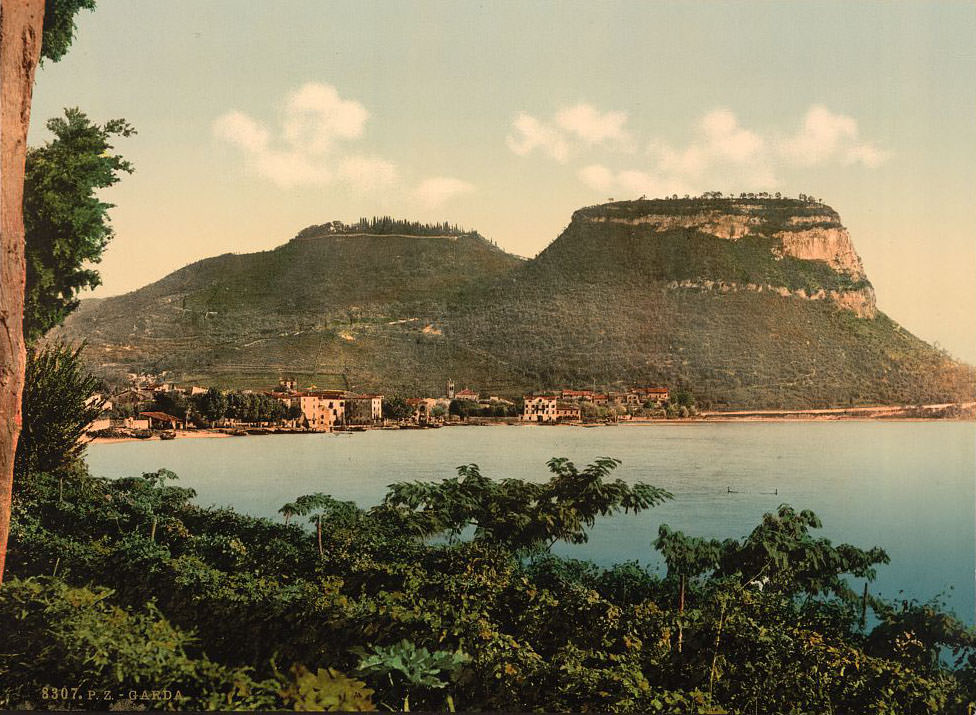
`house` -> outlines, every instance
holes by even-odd
[[[581,421],[581,411],[578,404],[563,402],[557,402],[555,412],[555,422]]]
[[[346,396],[345,407],[345,416],[346,424],[357,425],[379,424],[382,420],[382,395],[368,394],[361,395],[350,393]]]
[[[132,389],[126,389],[114,395],[111,399],[114,406],[123,407],[135,407],[142,404],[147,404],[153,402],[153,393],[144,390]]]
[[[92,421],[86,428],[86,432],[90,433],[110,429],[112,426],[112,420],[107,417],[99,417]]]
[[[490,404],[500,404],[510,406],[516,404],[510,400],[504,398],[496,395],[490,395],[487,402]]]
[[[557,396],[523,396],[524,406],[521,421],[543,423],[556,423]]]
[[[109,414],[113,408],[113,403],[100,393],[95,393],[85,400],[85,407],[92,407],[101,404],[101,411],[98,417],[91,422],[86,428],[86,432],[93,432],[111,428],[111,420]]]
[[[589,400],[593,394],[593,392],[589,390],[569,390],[565,389],[561,391],[561,396],[563,400]]]
[[[181,428],[182,424],[180,419],[166,413],[154,411],[140,412],[141,417],[148,419],[150,429],[169,429],[173,430]]]
[[[411,421],[417,424],[425,424],[431,419],[430,408],[425,398],[407,398],[406,403],[412,410]]]
[[[110,418],[109,428],[114,428],[134,430],[146,430],[150,429],[150,420],[146,418],[123,417],[125,418]]]
[[[642,402],[653,402],[659,405],[668,402],[670,397],[668,387],[639,387],[633,388],[632,392],[640,396]]]
[[[581,420],[581,412],[578,404],[562,401],[559,397],[551,395],[543,396],[524,396],[524,411],[521,417],[522,421],[554,424],[560,422]]]
[[[442,398],[409,398],[405,401],[413,410],[411,417],[412,421],[417,424],[426,424],[435,421],[434,410],[438,407],[442,407],[446,413],[449,402]]]
[[[304,421],[310,429],[325,431],[331,430],[334,425],[345,423],[346,392],[338,390],[319,390],[297,393],[297,403],[301,409]]]
[[[478,402],[479,398],[479,393],[466,388],[455,393],[454,399],[461,401],[465,401]]]
[[[615,404],[630,407],[639,407],[644,401],[639,393],[632,391],[626,392],[613,392],[609,393],[609,400]]]

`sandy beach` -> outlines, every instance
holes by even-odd
[[[181,430],[176,432],[176,440],[189,439],[214,438],[222,438],[231,437],[231,434],[224,432],[212,430]],[[109,438],[101,437],[88,440],[88,444],[106,444],[122,442],[145,441],[158,441],[161,439],[156,435],[147,438],[125,437],[115,437]]]

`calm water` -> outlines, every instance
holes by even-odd
[[[378,503],[390,482],[402,480],[434,480],[453,475],[457,465],[475,462],[487,476],[546,480],[548,458],[563,455],[582,465],[601,455],[623,460],[616,476],[628,481],[644,481],[671,490],[675,501],[636,516],[623,514],[597,523],[586,546],[559,546],[559,552],[605,564],[634,559],[661,567],[650,545],[661,523],[704,537],[742,537],[767,513],[783,503],[816,511],[824,524],[823,537],[864,547],[883,546],[893,562],[881,568],[872,591],[926,600],[945,591],[950,608],[971,623],[974,619],[974,574],[976,559],[976,423],[895,422],[828,422],[824,423],[728,423],[602,427],[468,427],[418,431],[373,431],[348,435],[295,435],[101,444],[89,447],[88,462],[94,474],[116,478],[166,467],[180,475],[180,485],[195,488],[200,504],[226,505],[249,514],[276,518],[279,506],[304,493],[320,491],[367,506]]]

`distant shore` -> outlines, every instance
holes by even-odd
[[[637,418],[610,423],[567,423],[540,425],[536,423],[512,421],[454,423],[446,426],[477,426],[580,427],[685,425],[721,422],[783,422],[874,421],[936,422],[941,421],[976,421],[976,402],[913,406],[878,406],[797,410],[761,410],[707,411],[685,418],[664,419],[658,418]],[[176,439],[228,438],[234,436],[225,430],[193,429],[176,431]],[[128,437],[101,437],[90,439],[87,444],[108,444],[126,442],[160,441],[158,434],[148,438]],[[298,432],[298,434],[328,434],[324,432]],[[406,429],[418,429],[416,425]],[[366,429],[385,429],[380,427]]]
[[[741,420],[756,421],[820,421],[843,420],[921,420],[925,421],[940,420],[969,421],[976,419],[976,401],[965,403],[948,403],[908,406],[862,406],[843,408],[831,408],[796,410],[753,410],[711,411],[702,412],[699,416],[709,421],[737,421]]]

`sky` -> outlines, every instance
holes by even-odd
[[[876,290],[880,308],[911,331],[976,364],[976,4],[969,2],[478,2],[166,0],[98,0],[96,11],[79,14],[76,41],[61,63],[47,63],[37,72],[30,143],[46,141],[45,120],[77,105],[97,122],[124,116],[139,133],[115,144],[136,170],[106,192],[116,233],[99,267],[104,283],[89,296],[126,293],[207,256],[272,249],[311,224],[379,215],[455,223],[482,233],[513,254],[533,257],[560,234],[577,208],[605,201],[707,191],[805,193],[821,198],[839,212]]]

